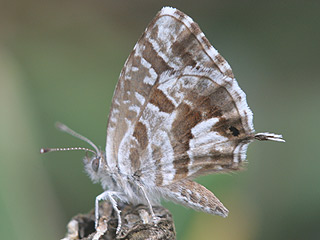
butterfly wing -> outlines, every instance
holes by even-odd
[[[141,181],[152,185],[163,186],[184,178],[215,171],[226,170],[237,170],[245,159],[245,153],[249,138],[253,134],[252,114],[246,103],[245,95],[235,80],[230,66],[217,51],[213,48],[196,23],[189,17],[178,10],[167,7],[161,10],[149,25],[135,46],[133,51],[128,58],[122,71],[115,91],[108,123],[106,152],[108,164],[111,168],[117,167],[122,174],[139,176]]]

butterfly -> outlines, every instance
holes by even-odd
[[[175,8],[164,7],[149,24],[126,61],[119,78],[114,94],[108,122],[106,145],[105,151],[100,151],[88,138],[84,137],[62,124],[58,124],[58,128],[89,143],[95,149],[79,148],[42,148],[41,152],[72,150],[83,150],[92,152],[94,156],[84,158],[85,169],[94,182],[100,182],[105,191],[96,198],[95,206],[96,228],[99,221],[99,201],[105,200],[111,203],[118,216],[118,233],[122,225],[119,203],[144,204],[148,206],[152,217],[156,219],[152,206],[161,204],[159,199],[163,198],[203,212],[224,217],[228,216],[228,211],[215,195],[202,185],[192,180],[196,177],[207,174],[241,170],[246,160],[246,149],[253,140],[270,140],[284,142],[281,135],[269,133],[255,133],[252,113],[248,106],[245,93],[241,90],[228,63],[209,42],[197,24],[188,16]]]

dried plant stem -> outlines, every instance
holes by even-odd
[[[121,209],[122,223],[121,231],[116,235],[116,230],[118,221],[116,215],[109,204],[106,202],[102,202],[99,211],[101,217],[97,231],[94,226],[94,210],[87,214],[79,214],[72,218],[68,225],[68,232],[63,240],[106,240],[117,239],[136,240],[141,239],[145,240],[176,239],[175,229],[171,213],[166,209],[160,206],[152,208],[157,218],[156,224],[152,221],[152,217],[150,216],[148,207],[143,205],[134,206],[132,205],[123,205]]]

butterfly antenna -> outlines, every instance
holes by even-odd
[[[87,138],[74,131],[65,125],[59,122],[58,123],[57,121],[56,126],[59,130],[67,133],[77,138],[86,142],[92,146],[95,150],[97,154],[100,152],[96,145],[90,140]]]
[[[97,154],[97,153],[90,149],[81,147],[73,147],[69,148],[41,148],[40,151],[41,154],[49,152],[60,151],[66,151],[81,150],[88,152],[88,151],[93,153],[96,154]]]
[[[81,147],[62,148],[42,148],[40,149],[40,153],[44,153],[56,151],[71,151],[80,150],[94,153],[95,155],[99,155],[100,152],[96,145],[90,140],[74,131],[65,125],[57,121],[56,126],[59,130],[67,133],[77,138],[86,142],[92,146],[95,150],[95,151],[92,150],[87,148]]]

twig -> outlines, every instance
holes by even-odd
[[[120,232],[116,235],[116,230],[118,221],[115,213],[108,202],[102,202],[99,211],[100,216],[99,227],[95,230],[94,211],[84,215],[80,214],[72,218],[68,225],[68,232],[63,240],[106,240],[117,239],[136,240],[140,239],[157,240],[165,240],[176,239],[174,224],[171,213],[166,209],[160,206],[152,207],[157,218],[156,224],[152,221],[152,217],[150,216],[148,207],[144,205],[132,206],[134,205],[123,205],[121,209],[122,225]]]

